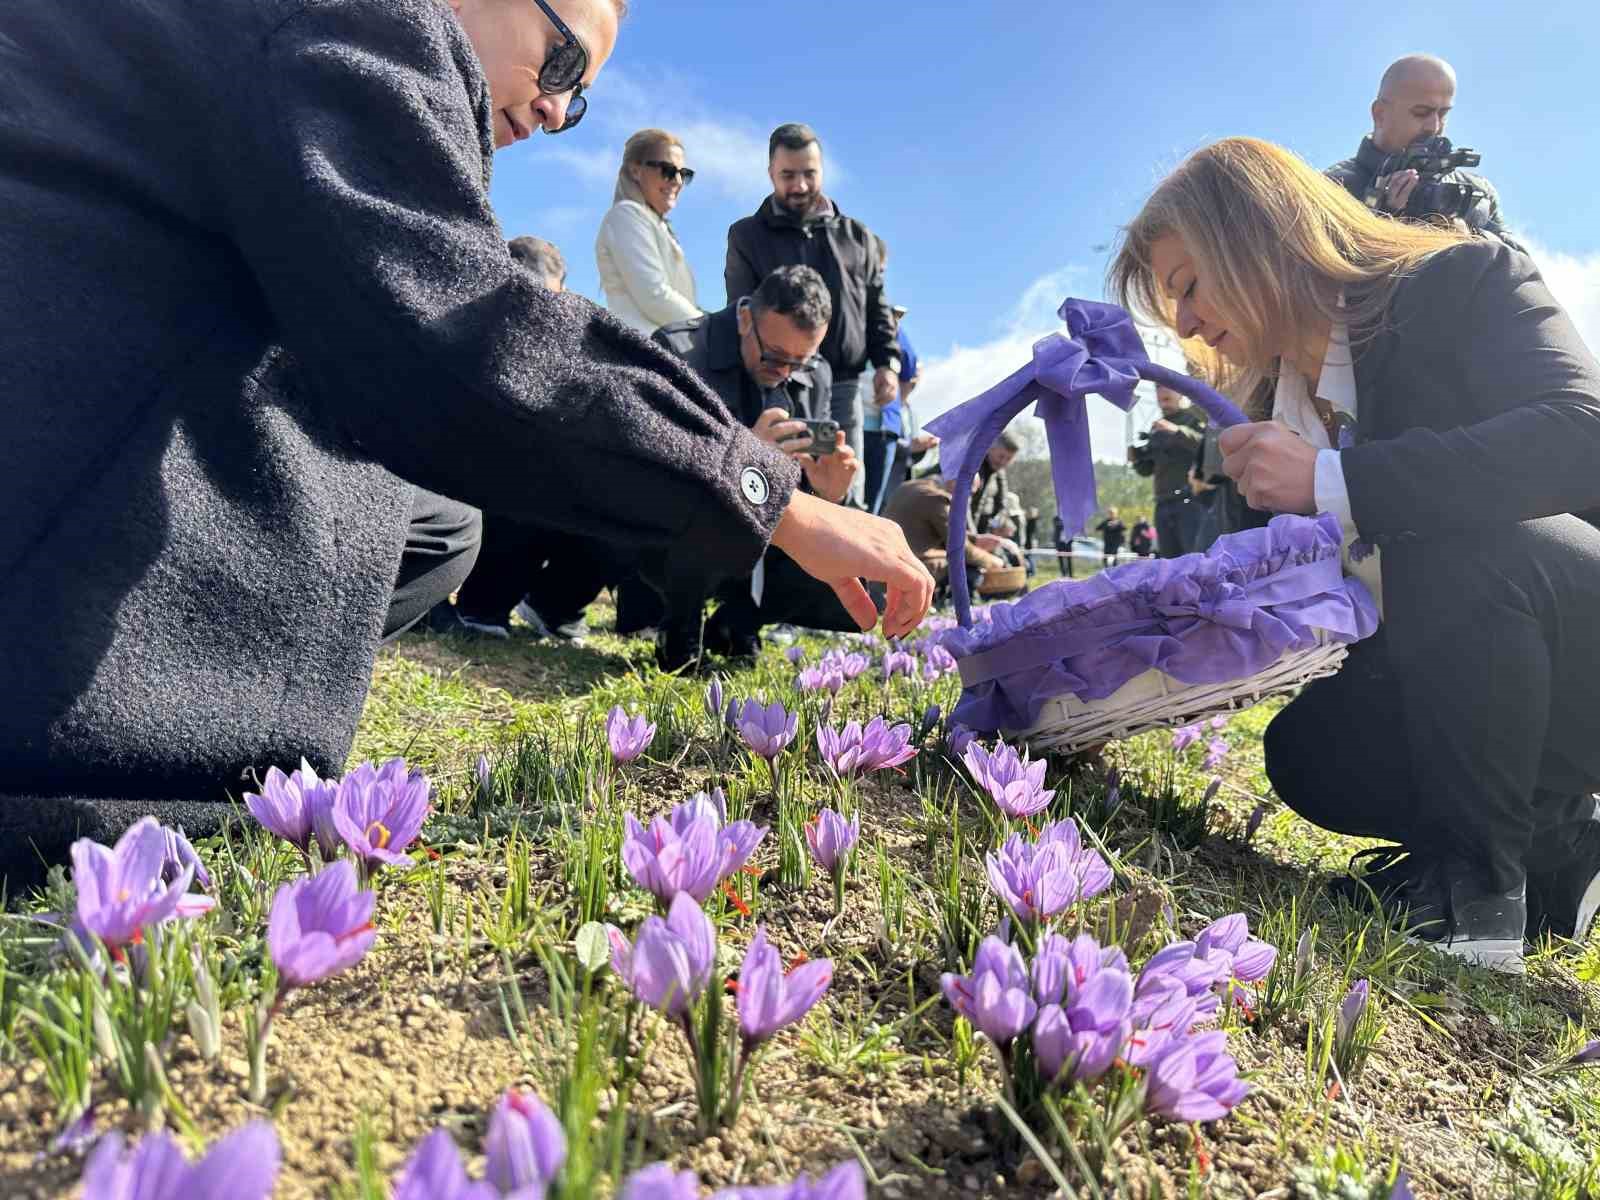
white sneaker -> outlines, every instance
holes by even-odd
[[[499,639],[510,639],[509,626],[476,621],[457,615],[462,629],[474,634]]]
[[[513,613],[532,629],[535,635],[540,638],[548,638],[552,636],[552,632],[538,612],[524,599],[518,602],[514,609]]]

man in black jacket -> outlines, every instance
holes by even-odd
[[[1190,488],[1189,473],[1204,435],[1206,415],[1173,390],[1160,386],[1157,397],[1163,416],[1155,421],[1144,441],[1128,448],[1128,457],[1136,472],[1153,480],[1157,553],[1163,558],[1176,558],[1191,551],[1195,521],[1194,502]]]
[[[864,624],[875,610],[859,576],[890,579],[889,636],[907,633],[926,609],[933,583],[893,525],[798,492],[800,469],[747,431],[681,362],[577,296],[553,294],[509,256],[487,194],[495,147],[571,124],[615,41],[619,11],[611,0],[510,4],[492,0],[278,0],[198,5],[182,0],[101,0],[92,19],[57,0],[8,0],[0,94],[0,498],[0,625],[28,636],[0,638],[0,872],[60,854],[79,833],[107,840],[144,813],[212,829],[251,771],[308,760],[321,772],[344,768],[380,641],[417,619],[471,567],[478,507],[570,528],[633,549],[693,548],[666,560],[669,584],[742,574],[775,542],[836,590]]]
[[[786,124],[775,129],[769,140],[769,174],[774,190],[755,213],[729,228],[725,280],[729,305],[750,294],[771,271],[783,265],[806,265],[818,271],[828,286],[834,316],[820,351],[832,372],[832,417],[838,421],[858,459],[862,454],[862,411],[857,382],[869,363],[875,368],[873,390],[878,405],[891,404],[898,394],[901,363],[894,315],[884,289],[879,241],[861,221],[845,216],[823,190],[823,155],[816,134],[805,124]],[[864,478],[852,485],[852,501],[860,504]]]
[[[1381,78],[1378,94],[1370,106],[1374,131],[1363,139],[1355,157],[1334,164],[1325,173],[1365,203],[1372,196],[1382,212],[1425,216],[1408,208],[1420,179],[1414,169],[1379,175],[1389,157],[1418,142],[1442,135],[1454,104],[1456,79],[1453,69],[1446,61],[1429,55],[1408,55],[1392,63]],[[1483,176],[1459,169],[1441,175],[1441,181],[1470,184],[1484,196],[1462,219],[1475,232],[1489,232],[1515,248],[1523,249],[1506,228],[1496,191]]]
[[[802,486],[831,502],[842,501],[859,471],[859,461],[838,430],[834,448],[823,454],[806,453],[813,441],[803,421],[825,419],[830,410],[831,376],[828,363],[817,354],[831,323],[832,305],[823,277],[807,266],[791,266],[774,269],[747,298],[718,312],[657,329],[653,339],[674,352],[716,392],[736,418],[764,442],[798,460],[805,478]],[[816,584],[781,550],[769,550],[754,574],[731,578],[716,592],[722,603],[702,628],[704,596],[672,597],[658,636],[658,663],[667,671],[697,663],[703,648],[731,657],[747,657],[759,650],[759,628],[768,623],[793,623],[812,628],[846,630],[857,628],[831,591]]]

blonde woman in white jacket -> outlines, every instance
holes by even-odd
[[[628,139],[614,195],[614,204],[602,222],[596,245],[598,271],[607,308],[620,319],[647,335],[662,326],[702,315],[696,300],[693,273],[666,217],[695,173],[685,166],[683,146],[671,133],[658,129],[644,129]]]

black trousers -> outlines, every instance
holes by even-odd
[[[409,517],[407,538],[384,629],[385,642],[408,630],[436,604],[464,585],[473,568],[482,543],[483,521],[478,509],[419,488],[416,492]]]
[[[457,610],[465,617],[498,624],[505,622],[510,611],[526,595],[546,622],[556,626],[578,619],[602,590],[628,571],[621,555],[596,541],[490,514],[484,514],[482,547],[476,565],[457,595]]]
[[[1564,515],[1432,544],[1400,544],[1383,550],[1385,623],[1377,636],[1354,647],[1338,675],[1311,684],[1270,723],[1265,736],[1266,771],[1283,802],[1308,820],[1339,833],[1393,840],[1418,850],[1450,856],[1484,873],[1491,886],[1511,888],[1519,879],[1542,830],[1582,817],[1595,807],[1587,795],[1600,787],[1600,531]]]
[[[1154,522],[1156,530],[1156,549],[1161,558],[1172,559],[1189,552],[1190,548],[1192,502],[1186,489],[1156,498],[1154,509]]]
[[[764,625],[789,623],[812,629],[855,632],[859,629],[830,586],[808,575],[785,552],[770,546],[764,556],[765,572],[761,602],[758,606],[752,595],[752,577],[747,575],[725,581],[713,594],[719,603],[711,619],[732,636],[756,635]],[[663,625],[686,632],[699,626],[704,603],[686,599],[670,601]],[[881,590],[870,584],[869,589],[881,613],[884,603]]]

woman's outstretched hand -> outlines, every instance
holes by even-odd
[[[1316,511],[1315,484],[1317,449],[1280,423],[1269,421],[1234,426],[1221,432],[1218,444],[1224,456],[1223,471],[1235,481],[1249,506],[1264,512],[1310,514]]]
[[[934,585],[931,574],[910,549],[898,524],[797,491],[793,495],[773,535],[772,544],[787,553],[805,572],[830,585],[861,630],[871,630],[878,620],[876,607],[862,584],[863,579],[886,584],[888,601],[882,618],[884,635],[900,638],[915,629],[930,608]]]

